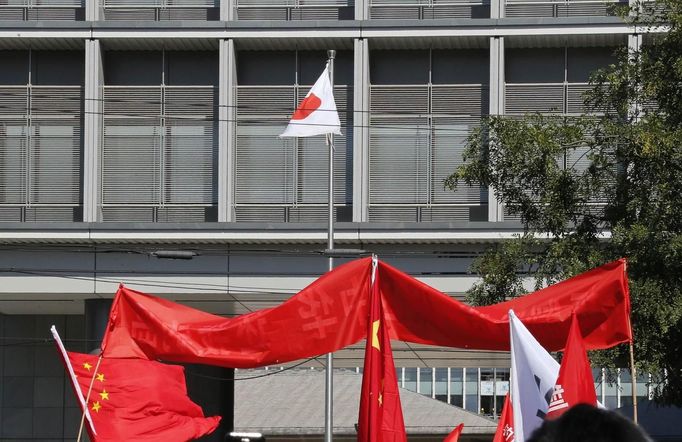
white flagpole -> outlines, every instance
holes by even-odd
[[[328,249],[331,253],[334,247],[334,137],[332,133],[328,133],[326,137],[329,153],[328,176]],[[331,442],[333,433],[333,354],[329,352],[326,356],[325,400],[325,442]],[[336,50],[327,50],[330,81],[333,92],[334,80],[334,62]],[[328,268],[331,272],[334,266],[334,260],[331,254],[328,258]]]

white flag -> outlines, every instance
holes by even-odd
[[[341,135],[340,128],[340,122],[338,113],[334,98],[327,65],[321,75],[295,111],[287,127],[280,137],[306,137],[323,134],[336,134]]]
[[[560,365],[538,342],[511,310],[509,310],[511,345],[511,385],[515,438],[515,442],[524,442],[531,436],[532,432],[542,424],[544,417],[548,410],[550,399],[559,373]]]

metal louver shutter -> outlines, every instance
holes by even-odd
[[[583,0],[569,1],[525,0],[507,0],[506,11],[506,17],[564,17],[587,16],[606,16],[615,14],[613,6],[619,3],[627,3],[611,0],[603,0],[587,1]]]
[[[340,20],[345,19],[345,11],[352,11],[354,7],[354,0],[238,0],[236,6],[238,20],[261,20],[265,19],[272,20]]]
[[[104,88],[104,132],[102,148],[102,211],[104,221],[200,222],[215,218],[211,210],[217,203],[216,172],[217,144],[215,117],[215,90],[212,86],[156,87],[109,86]]]
[[[328,150],[324,136],[293,138],[279,138],[287,124],[293,108],[304,98],[311,86],[239,86],[237,96],[239,112],[238,116],[235,167],[235,212],[237,221],[313,222],[326,219],[327,192]],[[345,204],[351,200],[352,190],[347,171],[351,166],[348,155],[350,139],[344,128],[343,135],[334,137],[335,145],[335,204]],[[348,97],[352,96],[352,88],[341,85],[334,88],[335,100],[339,109],[346,109]],[[347,127],[347,117],[341,111],[340,115],[342,127]]]
[[[0,108],[0,205],[22,205],[27,203],[27,167],[26,160],[28,140],[27,120],[28,114],[28,87],[1,87],[0,92],[3,104]],[[19,208],[9,209],[2,207],[7,221],[20,221]],[[12,214],[17,214],[17,219],[12,219]]]
[[[490,9],[489,5],[482,1],[452,0],[370,0],[370,17],[373,19],[431,19],[454,18],[489,18],[490,14]]]
[[[84,2],[80,0],[11,0],[0,2],[0,20],[17,20],[21,21],[28,20],[82,20],[84,13]]]
[[[427,210],[421,210],[420,221],[460,220],[469,221],[469,207],[487,203],[487,189],[476,186],[461,185],[455,191],[444,188],[444,180],[463,164],[463,154],[467,139],[474,127],[480,124],[481,115],[488,113],[488,88],[481,85],[433,85],[432,90],[432,120],[433,132],[431,142],[432,155],[430,201],[432,207]],[[446,206],[451,204],[463,205],[459,207]]]
[[[507,0],[505,8],[505,15],[508,17],[557,17],[557,2],[555,2],[544,0]]]
[[[505,105],[507,114],[522,114],[531,112],[552,113],[560,113],[564,112],[564,83],[559,84],[505,84]]]
[[[237,130],[236,181],[236,192],[235,199],[237,204],[291,204],[293,200],[293,172],[294,152],[292,139],[281,139],[277,137],[283,130],[285,126],[245,125],[240,125]]]
[[[240,86],[237,97],[239,113],[238,117],[235,168],[235,204],[273,204],[284,205],[293,203],[293,182],[294,144],[293,139],[281,139],[277,136],[284,130],[291,110],[295,105],[295,91],[293,87],[270,87],[256,86],[250,87]]]
[[[299,138],[298,142],[296,163],[297,169],[297,195],[296,204],[327,204],[328,192],[328,148],[324,136]],[[348,166],[347,159],[347,151],[353,147],[348,144],[348,130],[344,129],[341,136],[335,134],[334,139],[335,150],[334,155],[334,204],[343,204],[351,200],[352,191],[346,179]],[[345,86],[334,86],[334,97],[338,109],[347,109],[347,98],[352,94],[352,90]],[[309,86],[299,87],[297,101],[301,102],[310,88]],[[341,127],[352,127],[345,123],[346,119],[344,113],[340,112]]]
[[[567,105],[566,112],[570,114],[583,114],[586,110],[584,104],[584,94],[592,88],[588,84],[570,83],[567,86],[567,91],[566,96]]]
[[[82,0],[30,0],[31,7],[27,10],[27,18],[30,20],[81,20],[84,14],[85,2]]]
[[[31,188],[30,201],[34,204],[61,204],[78,205],[81,201],[80,177],[81,173],[81,115],[82,89],[78,87],[34,87],[32,88],[31,109],[32,118],[31,155]]]
[[[370,129],[370,204],[427,204],[427,193],[429,185],[429,176],[428,163],[430,162],[428,122],[426,118],[414,117],[399,119],[389,119],[372,118],[372,123]]]
[[[370,165],[370,220],[375,221],[418,221],[423,222],[458,219],[469,220],[469,206],[476,206],[487,203],[487,191],[478,187],[461,187],[455,192],[443,188],[443,182],[462,162],[462,155],[467,138],[473,128],[479,124],[488,99],[487,88],[477,85],[375,86],[371,90]]]
[[[158,21],[171,20],[216,20],[220,17],[218,12],[219,6],[215,0],[104,0],[103,5],[103,12],[105,20],[154,20]]]
[[[102,205],[115,204],[158,204],[160,200],[160,173],[161,137],[162,131],[160,118],[161,112],[162,92],[160,87],[122,87],[106,86],[104,90],[104,132],[102,148]]]
[[[432,178],[431,200],[432,204],[443,204],[452,203],[477,205],[488,201],[486,189],[474,186],[460,185],[455,191],[445,189],[443,183],[446,178],[455,172],[456,168],[464,164],[462,155],[465,147],[467,138],[479,121],[472,118],[467,119],[463,118],[434,118],[432,144],[433,153],[432,158],[433,180]]]
[[[41,87],[2,87],[3,106],[0,112],[0,221],[77,221],[77,208],[81,203],[81,114],[82,90],[81,86]]]
[[[218,180],[215,176],[214,161],[217,155],[214,119],[214,96],[215,92],[213,87],[165,87],[165,110],[164,181],[164,203],[177,204],[192,203],[206,205],[217,204],[217,190],[214,185]]]
[[[429,141],[430,137],[429,121],[427,117],[429,110],[429,91],[427,85],[409,86],[386,86],[372,85],[370,89],[370,124],[369,195],[370,205],[393,204],[406,205],[427,203],[427,195],[429,184],[428,165],[430,161]],[[373,220],[376,215],[370,208],[370,216]]]

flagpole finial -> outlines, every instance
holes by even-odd
[[[336,54],[336,50],[329,50],[327,51],[328,59],[332,60],[335,59]]]

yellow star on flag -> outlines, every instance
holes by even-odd
[[[101,408],[101,406],[99,402],[97,401],[95,401],[92,406],[92,410],[98,413]]]
[[[83,369],[84,368],[89,371],[92,367],[92,365],[87,362],[86,361],[83,365]]]
[[[96,375],[96,379],[101,382],[104,382],[104,375],[103,373],[99,373]]]
[[[98,394],[100,395],[102,400],[109,400],[109,393],[104,389],[103,391]]]
[[[378,335],[378,333],[380,325],[380,320],[377,320],[372,323],[372,347],[376,348],[377,350],[381,350]]]

